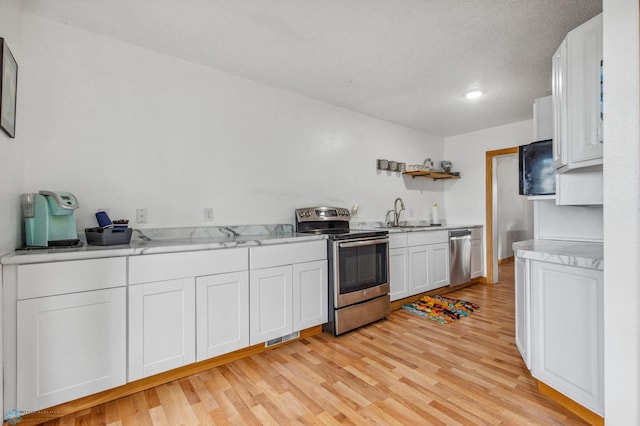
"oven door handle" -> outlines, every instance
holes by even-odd
[[[363,240],[352,242],[346,242],[338,243],[339,248],[345,248],[358,247],[370,245],[375,245],[379,244],[388,243],[389,242],[388,238],[382,238],[384,239]]]

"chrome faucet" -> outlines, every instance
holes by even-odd
[[[401,211],[406,209],[405,208],[402,198],[397,198],[394,202],[394,209],[387,212],[385,219],[387,223],[394,227],[399,227],[400,217]],[[393,214],[392,220],[389,220],[389,214]],[[400,203],[400,207],[398,210],[398,201]]]

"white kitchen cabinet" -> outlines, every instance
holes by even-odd
[[[408,275],[409,271],[409,252],[407,247],[400,248],[389,248],[389,266],[390,288],[390,300],[393,301],[408,297],[409,293],[409,279]]]
[[[409,295],[413,295],[428,291],[430,288],[429,275],[430,277],[429,268],[430,264],[429,259],[429,247],[425,245],[421,246],[408,247],[409,259],[409,272],[408,276],[409,280]]]
[[[129,382],[195,362],[195,279],[192,277],[172,280],[133,285],[129,287]]]
[[[196,359],[200,361],[249,346],[249,280],[247,271],[212,275],[196,278]]]
[[[111,258],[6,266],[3,277],[3,292],[5,312],[3,323],[5,334],[5,346],[4,385],[5,407],[16,407],[22,410],[38,410],[124,384],[126,379],[126,257]]]
[[[135,380],[192,363],[199,360],[224,353],[225,348],[239,349],[241,342],[248,343],[248,321],[243,322],[234,317],[225,318],[229,327],[224,333],[231,333],[233,327],[246,327],[236,333],[244,336],[239,342],[224,341],[229,335],[221,336],[215,333],[228,325],[220,324],[220,311],[212,311],[225,304],[225,312],[232,309],[248,314],[248,297],[246,289],[242,290],[240,282],[235,290],[246,297],[228,294],[220,287],[214,289],[206,287],[218,282],[215,276],[248,271],[248,251],[245,247],[229,249],[157,254],[131,257],[129,263],[129,380]],[[229,300],[210,300],[217,290],[219,296],[231,296]],[[203,299],[196,302],[196,279],[199,287],[198,297]],[[196,341],[197,336],[205,340]],[[223,281],[229,277],[220,277]]]
[[[516,345],[528,369],[531,370],[530,358],[531,360],[530,351],[531,347],[530,342],[530,298],[529,261],[520,257],[515,257],[515,326],[515,337]]]
[[[449,285],[450,280],[448,231],[426,231],[424,232],[411,232],[407,233],[408,254],[408,290],[409,296],[424,292]]]
[[[483,259],[483,228],[472,228],[471,231],[471,276],[470,274],[471,279],[483,276],[483,268],[484,264]]]
[[[439,244],[434,244],[429,246],[429,261],[430,263],[429,268],[430,272],[429,281],[429,289],[434,289],[446,286],[448,286],[450,282],[450,276],[449,253],[450,255],[449,243],[441,243]]]
[[[126,382],[126,292],[124,287],[114,288],[20,300],[17,303],[17,321],[19,328],[17,343],[17,407],[21,410],[38,410],[121,385]]]
[[[293,270],[291,265],[276,267],[254,270],[250,272],[250,343],[252,345],[293,333]]]
[[[250,315],[249,320],[249,342],[253,345],[285,336],[302,329],[325,323],[328,316],[327,241],[313,241],[304,243],[254,247],[249,250],[250,267],[249,284]]]
[[[561,173],[577,169],[602,165],[603,141],[600,95],[601,91],[601,69],[603,53],[602,45],[602,14],[600,14],[570,32],[554,55],[552,62],[552,91],[554,111],[554,162],[557,172]]]
[[[293,330],[295,331],[326,323],[328,320],[328,267],[327,260],[293,264]]]
[[[604,379],[603,302],[603,271],[560,264],[530,260],[530,278],[531,370],[534,377],[599,415],[603,416],[604,399],[603,384]],[[516,315],[519,321],[522,315]]]

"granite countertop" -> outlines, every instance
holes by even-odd
[[[599,270],[604,270],[603,247],[603,243],[599,242],[587,242],[556,240],[525,240],[527,241],[516,242],[512,245],[515,256],[529,259]]]
[[[292,225],[284,225],[251,225],[247,226],[176,228],[134,229],[130,244],[106,246],[88,245],[85,239],[83,247],[75,248],[18,250],[0,258],[0,264],[23,264],[125,256],[204,250],[277,244],[283,244],[326,239],[326,235],[301,234],[295,233]],[[84,234],[79,234],[80,239],[84,240]]]
[[[409,232],[437,231],[440,230],[466,229],[477,228],[482,228],[484,225],[471,225],[449,224],[444,224],[437,226],[433,226],[427,221],[408,221],[400,223],[399,227],[393,227],[387,226],[385,222],[363,222],[351,223],[351,228],[354,229],[377,230],[385,230],[390,233]]]

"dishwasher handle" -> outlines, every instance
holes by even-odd
[[[450,240],[454,240],[466,238],[470,238],[471,236],[471,231],[469,230],[457,230],[453,231],[449,231],[449,236]]]

